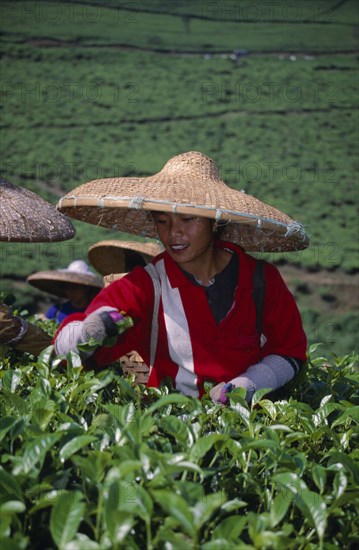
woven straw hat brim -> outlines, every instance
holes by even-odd
[[[103,287],[103,283],[101,279],[95,275],[78,273],[72,273],[64,271],[51,270],[53,271],[49,271],[37,272],[27,277],[27,281],[36,288],[47,293],[60,297],[66,297],[65,288],[69,284],[83,285],[101,289]]]
[[[156,229],[149,211],[161,211],[194,215],[228,222],[222,234],[222,238],[239,244],[247,251],[276,251],[299,250],[308,247],[309,241],[302,225],[279,210],[262,202],[250,195],[230,188],[220,179],[218,169],[210,158],[200,153],[190,152],[175,157],[169,160],[160,172],[152,176],[140,178],[114,178],[95,180],[77,187],[60,200],[57,206],[59,210],[69,216],[92,224],[151,238],[156,238]]]
[[[75,234],[75,230],[71,222],[52,205],[34,193],[25,188],[12,185],[0,177],[0,241],[17,242],[42,242],[63,241],[73,238]]]
[[[96,270],[104,276],[114,273],[121,273],[125,271],[126,261],[126,255],[131,252],[136,252],[142,255],[147,263],[152,259],[152,258],[160,253],[164,248],[156,243],[148,242],[145,243],[134,241],[106,240],[97,243],[91,246],[88,251],[88,259]]]

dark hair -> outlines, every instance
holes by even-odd
[[[213,226],[216,223],[216,227],[214,230],[214,235],[215,239],[221,240],[224,230],[228,222],[224,221],[218,221],[220,222],[214,222]]]
[[[86,288],[86,292],[89,299],[91,301],[95,298],[98,293],[100,292],[101,288],[97,287],[87,286]]]
[[[135,251],[126,251],[125,258],[125,271],[128,272],[132,271],[133,267],[140,266],[144,267],[147,265],[146,264],[145,260],[141,254]]]

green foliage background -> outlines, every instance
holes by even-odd
[[[132,376],[125,378],[113,367],[99,373],[83,372],[80,359],[75,353],[67,358],[67,368],[56,359],[51,359],[51,346],[38,359],[6,349],[0,351],[0,546],[5,550],[56,548],[63,550],[165,549],[184,550],[276,550],[280,548],[291,550],[355,550],[359,539],[358,524],[359,498],[358,437],[359,407],[357,358],[349,355],[330,361],[310,355],[307,371],[275,395],[261,390],[254,395],[252,405],[248,406],[241,390],[232,391],[229,407],[214,406],[207,393],[201,401],[180,394],[165,384],[159,389],[136,385]]]
[[[310,343],[320,339],[328,350],[343,354],[357,348],[358,259],[357,100],[358,93],[357,62],[358,2],[313,1],[279,2],[221,1],[137,2],[133,1],[23,2],[1,2],[1,98],[3,113],[1,120],[1,174],[12,183],[29,187],[54,204],[65,192],[90,179],[126,175],[145,175],[158,171],[171,156],[189,150],[199,150],[215,158],[223,178],[228,184],[274,205],[303,222],[311,239],[311,247],[303,252],[268,257],[283,267],[296,265],[302,269],[291,286],[301,309]],[[101,239],[128,237],[74,221],[78,235],[71,242],[37,245],[1,243],[0,255],[3,289],[16,292],[18,303],[32,312],[45,308],[51,300],[23,283],[26,276],[35,271],[67,266],[73,258],[86,258],[88,246]],[[329,272],[336,280],[335,288],[303,287],[302,278],[308,272],[318,272],[318,281]],[[347,301],[342,305],[342,276],[352,275],[353,283],[346,291]],[[235,49],[242,50],[237,58],[232,54]]]

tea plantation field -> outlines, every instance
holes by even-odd
[[[65,192],[92,178],[131,175],[145,175],[158,171],[171,155],[195,149],[214,157],[220,168],[222,178],[228,183],[286,211],[292,217],[303,222],[311,239],[311,247],[304,252],[266,257],[279,264],[301,308],[310,342],[322,341],[328,351],[343,354],[356,349],[358,298],[358,190],[357,167],[358,144],[357,1],[279,2],[190,1],[164,2],[151,0],[145,3],[112,1],[96,2],[1,2],[1,27],[1,173],[9,181],[32,189],[54,204]],[[77,231],[76,239],[61,244],[29,245],[1,243],[0,251],[3,290],[16,292],[18,304],[34,312],[44,308],[49,299],[23,284],[26,276],[37,270],[66,266],[73,258],[85,258],[89,245],[104,238],[123,238],[127,236],[74,221]]]

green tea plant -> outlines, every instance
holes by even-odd
[[[199,0],[190,3],[181,1],[178,11],[166,3],[158,10],[157,3],[149,2],[149,8],[130,2],[126,5],[119,2],[83,6],[78,2],[74,3],[66,0],[55,2],[40,2],[31,8],[28,2],[16,2],[16,8],[4,9],[4,19],[11,30],[11,42],[19,42],[25,37],[31,39],[48,39],[52,37],[54,41],[74,42],[85,45],[124,44],[161,51],[198,51],[217,52],[227,51],[234,44],[238,45],[238,33],[241,32],[241,47],[257,51],[270,50],[278,50],[290,47],[291,51],[299,51],[305,48],[315,51],[322,51],[328,48],[337,49],[357,48],[355,36],[348,32],[343,23],[352,24],[357,18],[355,1],[349,2],[349,6],[340,11],[340,17],[331,17],[321,2],[313,6],[307,2],[303,2],[300,10],[290,13],[286,6],[281,10],[276,10],[274,17],[278,18],[283,32],[278,32],[266,0],[257,3],[253,14],[253,4],[245,1],[236,12],[224,10],[211,3],[205,4]],[[326,24],[329,20],[333,28],[327,35],[322,32],[322,23]],[[218,25],[222,21],[226,26],[226,32],[218,32]],[[261,23],[261,34],[256,32],[257,23]],[[79,30],[79,25],[82,21],[88,23]],[[305,38],[303,34],[303,23],[306,23]],[[182,16],[187,16],[187,21]]]
[[[135,384],[133,376],[123,377],[116,364],[100,372],[86,372],[77,354],[69,354],[66,363],[53,356],[51,346],[37,358],[2,348],[0,363],[1,397],[0,441],[1,449],[0,484],[0,543],[2,548],[117,549],[155,549],[160,548],[217,550],[290,548],[295,549],[354,549],[359,537],[357,521],[359,500],[358,436],[359,406],[357,358],[353,356],[327,358],[314,356],[317,351],[314,345],[309,351],[308,365],[296,380],[274,395],[262,389],[255,394],[251,407],[246,404],[241,388],[232,392],[229,407],[213,405],[207,393],[201,401],[179,394],[167,383],[158,389]]]

